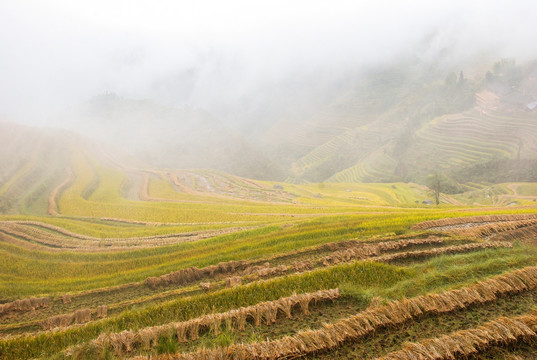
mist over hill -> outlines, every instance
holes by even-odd
[[[385,1],[369,4],[343,1],[332,4],[322,2],[256,5],[241,1],[202,2],[197,6],[165,1],[159,7],[145,4],[129,7],[96,1],[83,8],[54,1],[48,6],[6,2],[0,5],[1,45],[10,54],[0,61],[3,77],[0,87],[0,118],[5,121],[50,128],[62,128],[117,148],[153,168],[210,168],[245,177],[292,182],[415,182],[425,184],[430,174],[441,173],[453,182],[453,191],[464,190],[465,179],[496,178],[488,175],[499,161],[522,181],[533,177],[518,175],[517,161],[533,161],[536,157],[534,124],[537,95],[535,53],[533,46],[535,3],[441,1],[437,4],[419,0],[413,3]]]
[[[479,59],[448,68],[409,57],[400,61],[348,74],[347,78],[321,79],[315,88],[315,78],[310,74],[260,89],[232,109],[219,115],[193,106],[176,107],[163,105],[153,100],[133,100],[109,93],[97,96],[63,113],[59,124],[103,142],[117,146],[127,153],[156,168],[211,168],[250,178],[296,182],[395,182],[399,181],[425,183],[431,173],[442,172],[456,184],[463,184],[475,178],[496,178],[489,176],[490,162],[530,161],[537,159],[535,102],[537,98],[537,65],[533,60],[518,64],[514,58],[489,62]],[[529,181],[534,177],[530,171],[519,172],[520,166],[512,165],[512,180]],[[228,118],[236,116],[234,125]],[[455,185],[453,191],[465,189]]]
[[[115,146],[155,168],[208,168],[225,171],[237,175],[265,179],[280,179],[283,174],[276,163],[267,158],[244,138],[204,110],[186,107],[180,109],[162,105],[154,101],[126,99],[114,94],[104,94],[93,98],[62,115],[62,121],[75,130],[93,138]]]

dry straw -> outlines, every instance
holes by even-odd
[[[323,266],[327,266],[358,259],[364,259],[370,257],[377,256],[384,252],[389,251],[398,250],[412,246],[439,244],[444,243],[444,239],[436,237],[430,237],[423,239],[414,239],[394,241],[388,241],[375,244],[358,244],[354,247],[337,251],[320,259],[319,261]]]
[[[518,221],[508,221],[493,223],[486,223],[482,225],[475,226],[469,227],[463,227],[451,229],[450,232],[459,235],[463,236],[484,237],[491,237],[496,234],[501,234],[505,232],[510,232],[518,229],[522,229],[528,227],[536,225],[537,220],[520,220]]]
[[[58,315],[48,318],[40,322],[39,324],[43,330],[49,330],[57,328],[63,328],[69,326],[73,324],[82,324],[92,321],[92,313],[93,313],[91,309],[79,309],[73,313]],[[95,311],[97,318],[105,318],[108,314],[108,306],[104,305],[100,305]]]
[[[448,226],[455,226],[457,225],[468,224],[489,223],[507,221],[533,220],[537,220],[537,214],[502,214],[498,215],[494,215],[474,216],[468,217],[450,218],[446,218],[437,220],[427,221],[416,224],[411,227],[411,229],[418,230],[430,229]]]
[[[205,292],[206,292],[210,291],[211,287],[212,284],[209,282],[201,282],[200,285],[201,290]]]
[[[108,306],[106,305],[102,305],[98,307],[97,308],[97,317],[99,318],[103,318],[107,316],[108,314]]]
[[[230,277],[225,279],[225,286],[229,288],[241,285],[242,281],[241,277],[236,276],[234,277]]]
[[[156,289],[163,286],[167,286],[172,284],[179,285],[185,285],[201,279],[206,276],[213,276],[216,274],[225,274],[232,273],[245,268],[249,262],[243,261],[230,261],[228,262],[222,262],[216,265],[213,265],[200,269],[196,267],[192,267],[176,271],[157,277],[151,277],[144,280],[144,284],[153,289]]]
[[[485,242],[483,243],[475,243],[453,246],[423,250],[395,253],[371,258],[372,261],[383,262],[390,262],[404,259],[434,256],[445,254],[449,254],[462,253],[476,250],[492,248],[512,248],[513,244],[506,242]]]
[[[155,359],[259,359],[271,359],[290,358],[327,350],[338,347],[346,341],[355,340],[372,333],[381,328],[398,325],[424,315],[445,313],[463,309],[469,306],[495,301],[501,296],[532,290],[537,287],[537,267],[528,267],[483,281],[471,286],[438,294],[429,294],[409,299],[394,301],[382,306],[367,309],[354,316],[344,319],[332,324],[324,324],[321,329],[304,331],[299,332],[293,336],[287,336],[281,339],[249,344],[235,344],[228,347],[197,351],[192,353],[188,353],[160,356]]]
[[[529,239],[533,240],[537,239],[537,225],[533,225],[522,228],[520,228],[513,230],[507,231],[500,233],[491,235],[489,240],[500,241],[504,241],[525,240]]]
[[[246,261],[228,261],[202,268],[193,267],[176,271],[157,277],[150,277],[144,280],[144,284],[155,290],[161,287],[172,285],[185,285],[201,279],[207,276],[212,277],[218,274],[229,275],[242,271],[242,275],[255,275],[259,277],[267,277],[281,275],[291,270],[298,272],[309,270],[313,268],[315,264],[311,261],[306,260],[295,262],[289,266],[282,265],[271,267],[269,261],[259,265],[253,265],[254,263]],[[374,244],[364,244],[358,241],[354,240],[338,243],[325,244],[317,247],[315,251],[322,249],[330,249],[343,248],[344,250],[337,251],[333,254],[325,257],[318,261],[326,266],[342,262],[379,255],[383,252],[401,249],[412,246],[443,243],[445,240],[437,237],[429,237],[424,239],[415,239],[392,241],[387,241]]]
[[[45,308],[49,306],[51,301],[49,297],[45,297],[37,298],[34,297],[25,299],[14,300],[16,301],[0,304],[0,315],[5,314],[9,312],[22,312],[33,311],[40,308]]]
[[[317,292],[300,294],[261,303],[247,307],[243,307],[223,313],[210,314],[183,322],[178,322],[152,327],[145,328],[137,332],[133,331],[125,331],[118,333],[103,334],[89,344],[97,349],[112,348],[117,355],[128,353],[137,348],[147,349],[155,346],[159,337],[164,336],[170,337],[175,334],[179,342],[187,342],[191,340],[197,340],[202,332],[211,331],[217,335],[225,325],[229,330],[236,329],[240,331],[244,330],[248,321],[258,326],[264,323],[269,325],[276,322],[280,314],[287,318],[292,317],[293,308],[299,307],[303,314],[309,314],[309,305],[312,301],[316,302],[335,299],[341,296],[339,289],[323,290]]]
[[[458,331],[451,334],[442,336],[438,338],[427,339],[418,343],[407,343],[401,350],[393,352],[376,360],[406,360],[411,359],[422,360],[443,360],[465,358],[470,355],[477,354],[493,345],[507,345],[522,340],[533,340],[537,339],[537,315],[533,314],[512,318],[502,317],[486,323],[478,328]]]
[[[292,266],[280,265],[275,267],[271,267],[269,262],[267,262],[262,265],[258,266],[253,266],[249,267],[244,270],[243,275],[254,275],[258,277],[267,277],[281,275],[294,268]]]

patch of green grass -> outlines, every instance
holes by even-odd
[[[117,332],[126,329],[138,329],[148,326],[161,324],[173,321],[180,321],[214,312],[223,312],[237,307],[251,305],[264,301],[274,300],[297,293],[308,292],[324,289],[334,288],[343,283],[353,283],[357,285],[376,287],[384,287],[389,286],[409,276],[409,271],[394,266],[368,262],[359,262],[337,266],[330,268],[316,270],[308,273],[292,275],[215,292],[187,298],[182,298],[162,304],[151,306],[144,309],[126,311],[116,317],[106,319],[79,327],[60,331],[43,333],[37,336],[23,337],[10,340],[0,340],[0,354],[5,354],[2,359],[9,359],[30,358],[57,353],[68,346],[87,341],[96,337],[101,333],[107,331]]]

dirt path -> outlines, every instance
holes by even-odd
[[[513,192],[514,196],[519,196],[518,189],[519,185],[517,184],[508,184],[507,187],[509,189]]]
[[[71,170],[69,169],[68,168],[66,177],[64,181],[52,190],[52,191],[49,196],[49,204],[47,212],[50,215],[59,215],[59,210],[57,204],[57,199],[62,190],[71,182],[73,178],[73,174]]]
[[[172,183],[174,185],[183,192],[185,193],[192,194],[199,194],[199,192],[194,190],[189,187],[185,186],[184,184],[180,182],[176,174],[171,173],[167,173],[168,177]]]
[[[503,202],[499,200],[504,200],[504,201],[520,199],[528,200],[532,200],[536,201],[537,199],[537,195],[535,196],[524,195],[520,195],[518,191],[520,184],[514,183],[510,184],[509,183],[506,187],[514,193],[512,194],[502,194],[497,196],[498,202],[498,204],[502,204]]]

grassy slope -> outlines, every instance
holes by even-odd
[[[36,220],[62,227],[77,233],[99,237],[130,237],[249,226],[256,228],[194,242],[171,245],[145,250],[124,251],[104,254],[99,253],[30,251],[13,244],[0,243],[1,258],[0,289],[4,298],[89,289],[141,280],[190,266],[200,267],[228,260],[253,259],[324,243],[352,238],[364,238],[384,234],[405,232],[414,223],[429,219],[506,211],[495,209],[470,209],[450,206],[421,208],[414,203],[427,196],[422,188],[412,184],[339,184],[335,183],[304,185],[279,184],[285,192],[295,196],[291,203],[253,201],[205,194],[197,195],[178,192],[165,177],[151,179],[149,183],[149,195],[171,201],[133,201],[122,198],[119,193],[126,174],[120,170],[106,166],[90,155],[81,150],[72,152],[71,165],[76,178],[59,199],[60,217],[46,217],[15,215],[0,217],[5,220]],[[149,225],[98,219],[109,218],[156,222]],[[257,182],[265,189],[272,189],[275,183]],[[510,212],[532,212],[534,209],[514,209]]]
[[[58,199],[61,216],[1,215],[0,220],[35,220],[58,226],[77,233],[103,238],[114,237],[122,238],[249,226],[253,228],[194,242],[117,252],[58,252],[29,250],[18,245],[0,242],[0,292],[2,301],[37,295],[55,296],[67,292],[74,292],[130,283],[191,266],[201,267],[229,260],[260,259],[325,243],[350,239],[367,239],[389,235],[410,233],[410,226],[420,221],[450,217],[505,213],[535,213],[535,207],[483,207],[483,205],[503,205],[512,197],[532,195],[535,184],[501,184],[490,188],[476,183],[474,190],[458,197],[463,203],[475,203],[475,207],[443,205],[439,207],[422,207],[415,203],[428,196],[422,187],[412,184],[357,184],[329,183],[298,185],[267,182],[253,182],[201,170],[191,173],[192,187],[200,191],[207,187],[216,188],[216,192],[188,193],[179,191],[163,173],[149,177],[148,195],[153,201],[129,201],[120,195],[126,178],[124,170],[103,162],[84,149],[72,152],[70,163],[75,179]],[[537,259],[537,252],[533,247],[517,246],[512,249],[488,250],[464,255],[442,256],[432,260],[398,266],[361,263],[339,265],[333,268],[317,270],[309,274],[287,276],[267,282],[172,301],[155,299],[97,323],[35,338],[0,344],[0,349],[16,357],[39,356],[56,352],[71,344],[90,340],[102,331],[117,331],[190,318],[213,311],[222,311],[299,292],[342,286],[348,296],[355,297],[359,303],[376,295],[386,299],[395,299],[462,286],[507,270],[533,264]],[[234,184],[241,188],[241,198],[233,197],[229,188]],[[519,198],[520,203],[533,204],[531,199]],[[272,201],[259,201],[257,197],[266,195]],[[208,346],[220,340],[206,339]]]

